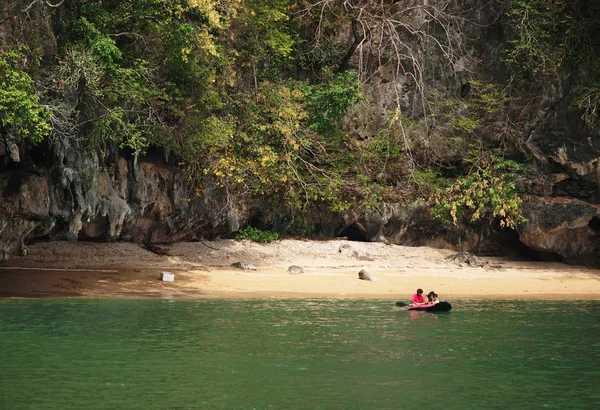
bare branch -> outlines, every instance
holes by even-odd
[[[45,4],[49,7],[53,8],[57,8],[61,6],[65,1],[66,0],[61,0],[60,2],[56,4],[52,4],[50,1],[46,0],[47,1],[41,0],[33,0],[23,11],[24,13],[28,13],[28,11],[32,9],[35,5],[40,4]]]
[[[46,1],[46,3],[49,7],[56,8],[60,7],[65,1],[66,0],[61,0],[60,2],[54,5],[52,4],[48,1]]]

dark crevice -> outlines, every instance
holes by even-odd
[[[598,197],[598,187],[596,183],[589,181],[569,178],[554,184],[552,195],[555,197],[571,197],[592,202],[596,201]]]
[[[78,236],[78,240],[82,241],[97,242],[104,242],[107,240],[109,228],[109,222],[108,217],[104,217],[99,215],[90,221],[83,224],[83,228],[79,231]]]
[[[563,258],[559,255],[555,253],[545,251],[541,251],[535,250],[524,245],[523,244],[522,252],[522,256],[530,260],[536,261],[551,262],[563,262]]]
[[[352,18],[351,21],[352,32],[354,39],[354,41],[345,54],[340,63],[338,70],[340,73],[348,70],[349,68],[350,61],[352,57],[356,51],[358,47],[365,39],[366,34],[363,32],[359,22],[357,19]]]
[[[347,237],[349,241],[367,242],[366,231],[364,227],[360,223],[356,222],[343,229],[341,233],[336,236],[339,237]]]
[[[518,232],[512,229],[496,229],[487,238],[478,245],[474,253],[480,256],[487,256],[508,257],[514,260],[534,261],[555,262],[563,262],[563,258],[558,254],[550,252],[536,250],[527,246],[521,242]],[[600,220],[597,222],[600,224]]]
[[[600,216],[594,216],[590,221],[588,224],[588,225],[592,230],[595,234],[600,235]]]

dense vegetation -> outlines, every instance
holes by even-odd
[[[398,2],[323,0],[75,0],[69,1],[17,0],[1,8],[5,22],[5,43],[0,51],[0,134],[5,142],[76,146],[106,156],[115,146],[135,159],[153,150],[182,167],[191,186],[199,192],[214,183],[233,197],[265,195],[279,204],[301,210],[311,203],[325,203],[334,211],[356,206],[364,212],[375,212],[383,202],[421,199],[432,200],[434,215],[447,222],[472,221],[485,218],[511,228],[522,221],[516,177],[525,170],[524,155],[514,156],[523,140],[523,124],[518,115],[524,103],[517,98],[519,84],[538,84],[564,66],[582,67],[573,110],[580,110],[589,127],[597,127],[600,104],[599,39],[593,35],[600,26],[600,8],[595,1],[513,0],[504,17],[511,23],[510,41],[501,56],[513,87],[497,84],[459,65],[479,66],[466,41],[476,28],[446,1],[413,2],[403,6]],[[376,101],[381,88],[395,96],[392,103]]]

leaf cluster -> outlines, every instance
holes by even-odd
[[[518,173],[523,171],[523,166],[514,161],[505,159],[497,154],[473,158],[473,166],[466,175],[458,177],[449,187],[437,189],[432,198],[432,213],[437,219],[454,224],[464,221],[474,223],[483,219],[489,221],[498,220],[501,228],[515,228],[518,224],[526,222],[521,210],[522,200],[518,193],[515,182]]]
[[[40,105],[39,97],[35,89],[33,80],[24,69],[24,59],[22,54],[15,50],[0,50],[0,137],[5,140],[16,142],[27,138],[33,143],[39,143],[50,133],[51,129],[50,121],[51,113]]]
[[[562,42],[560,34],[563,34],[563,28],[568,20],[564,4],[559,1],[537,0],[512,0],[507,15],[513,31],[513,39],[508,42],[508,46],[505,50],[503,60],[517,71],[534,74],[552,72],[556,69],[557,63],[564,55],[560,46]]]
[[[276,232],[272,232],[259,229],[251,226],[246,227],[241,229],[236,235],[236,239],[247,239],[251,240],[255,242],[263,243],[267,243],[275,241],[279,238],[279,234]]]

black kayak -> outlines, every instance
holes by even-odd
[[[430,304],[418,306],[408,306],[408,310],[415,310],[433,312],[448,312],[452,309],[452,305],[448,302],[442,301],[436,304]],[[402,302],[396,302],[396,306],[406,306],[406,304]]]

